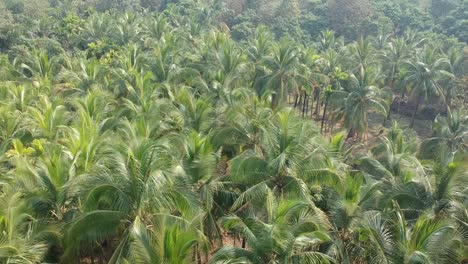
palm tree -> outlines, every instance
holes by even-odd
[[[154,39],[156,41],[160,40],[165,34],[170,32],[171,28],[169,24],[168,20],[164,15],[160,14],[157,14],[150,18],[150,19],[149,23],[142,24],[143,30],[142,34],[146,37]],[[148,41],[147,39],[144,41]]]
[[[195,249],[199,246],[201,248],[205,247],[206,239],[201,232],[197,230],[198,221],[191,222],[176,216],[164,215],[158,214],[148,220],[154,225],[150,229],[145,225],[144,220],[137,217],[132,227],[129,231],[127,248],[118,248],[122,255],[114,255],[109,261],[110,264],[117,263],[170,263],[174,264],[181,263],[200,263],[202,259]]]
[[[185,175],[180,175],[180,181],[191,186],[198,198],[202,211],[202,225],[200,229],[204,231],[212,244],[218,239],[221,241],[221,231],[216,222],[218,217],[216,214],[225,210],[222,206],[225,202],[216,199],[222,199],[224,195],[229,195],[226,189],[223,179],[225,175],[217,175],[217,166],[219,162],[219,155],[210,143],[208,138],[202,137],[193,131],[187,135],[186,140],[183,145],[185,150],[185,156],[181,164]]]
[[[318,133],[317,129],[307,123],[302,122],[290,111],[284,111],[276,114],[271,122],[264,127],[261,127],[262,131],[258,143],[248,150],[231,160],[229,175],[232,181],[246,186],[240,198],[240,206],[250,201],[246,198],[257,193],[263,193],[266,187],[271,188],[277,196],[281,196],[294,194],[302,199],[309,200],[308,188],[304,181],[313,181],[318,177],[318,173],[329,181],[336,175],[329,175],[325,170],[327,161],[323,151],[313,139]]]
[[[235,261],[245,263],[334,263],[333,259],[325,254],[319,252],[320,245],[329,241],[330,239],[326,233],[329,224],[324,214],[316,207],[306,202],[291,200],[281,200],[277,201],[269,196],[265,202],[266,210],[266,219],[262,219],[247,213],[245,217],[235,215],[227,216],[221,220],[223,226],[228,230],[234,230],[240,233],[245,239],[245,243],[241,248],[233,246],[225,246],[216,251],[209,263],[223,263],[223,261]]]
[[[16,138],[20,138],[25,132],[25,130],[21,128],[22,113],[14,110],[12,106],[0,106],[0,156],[4,154],[10,147],[12,142]]]
[[[342,87],[344,89],[333,92],[332,99],[341,106],[337,109],[339,116],[343,117],[345,127],[349,130],[348,138],[354,137],[357,132],[359,138],[366,134],[368,127],[368,112],[373,111],[386,116],[388,107],[386,104],[385,96],[386,92],[376,86],[376,82],[379,75],[378,71],[375,69],[367,67],[364,71],[360,71],[358,76],[350,73],[349,78]]]
[[[432,217],[426,214],[421,215],[410,229],[408,229],[406,221],[401,211],[396,207],[392,223],[395,227],[390,230],[392,230],[395,248],[391,250],[389,258],[392,262],[407,263],[419,263],[423,261],[439,262],[444,263],[456,262],[458,257],[456,250],[458,246],[458,240],[455,227],[450,220],[443,220]]]
[[[345,81],[349,77],[347,73],[342,71],[340,67],[341,54],[338,53],[331,49],[330,49],[325,53],[322,65],[324,74],[328,77],[330,85],[326,87],[325,94],[325,103],[321,123],[321,132],[323,132],[324,128],[325,119],[327,114],[327,110],[334,91],[338,91],[342,89],[341,82]],[[317,104],[318,107],[318,101]]]
[[[48,248],[47,241],[45,241],[46,233],[51,227],[30,215],[27,210],[27,207],[21,197],[22,193],[18,191],[12,190],[4,190],[1,196],[2,204],[0,211],[1,226],[0,245],[1,252],[0,257],[1,261],[7,263],[39,263],[43,260]]]
[[[275,48],[273,54],[264,58],[262,63],[265,65],[265,74],[256,80],[254,85],[260,96],[271,95],[271,104],[272,108],[276,108],[285,101],[290,90],[297,91],[298,89],[298,81],[305,78],[299,74],[298,70],[301,66],[299,60],[299,53],[298,49],[287,42],[283,41]]]
[[[42,51],[34,51],[26,58],[24,58],[25,62],[20,64],[19,67],[24,77],[30,79],[37,86],[45,88],[50,91],[52,87],[51,86],[55,78],[55,76],[59,68],[59,61],[60,57],[58,56],[52,59],[49,56],[46,52]]]
[[[431,195],[433,188],[429,175],[423,166],[416,156],[417,150],[417,138],[409,133],[400,129],[395,122],[392,127],[388,132],[386,136],[381,136],[378,144],[371,149],[371,154],[358,158],[356,162],[360,170],[381,183],[383,185],[382,190],[382,207],[390,206],[391,201],[397,201],[408,217],[415,218],[423,211],[431,206]]]
[[[361,246],[369,249],[367,255],[370,262],[378,261],[380,263],[405,263],[409,264],[418,263],[454,263],[458,262],[459,253],[457,251],[461,244],[454,223],[449,220],[439,219],[426,214],[421,215],[412,225],[409,225],[404,216],[403,212],[399,209],[398,204],[394,204],[394,210],[387,221],[380,212],[372,212],[365,217],[360,225],[361,226],[359,235]]]
[[[336,188],[325,191],[325,195],[328,196],[326,200],[327,212],[330,217],[330,221],[332,225],[332,230],[330,234],[333,239],[326,249],[326,252],[342,263],[351,263],[362,262],[364,256],[361,251],[362,250],[353,238],[359,231],[358,227],[362,216],[365,212],[373,209],[378,208],[380,183],[369,181],[367,183],[362,175],[350,173]]]
[[[320,103],[320,90],[319,86],[323,86],[329,84],[329,77],[322,72],[320,67],[323,61],[316,51],[310,48],[301,48],[302,51],[299,56],[300,66],[298,69],[297,84],[300,87],[304,94],[303,97],[303,116],[305,116],[308,111],[308,100],[309,94],[312,98],[311,107],[311,110],[313,107],[314,96],[316,100],[316,109],[317,113]],[[297,90],[294,92],[297,93],[301,91]]]
[[[119,16],[116,20],[113,29],[113,40],[115,40],[118,45],[125,45],[129,43],[136,42],[140,40],[141,31],[142,31],[140,17],[133,13],[125,13]]]
[[[375,49],[372,42],[370,38],[361,37],[358,41],[354,42],[350,47],[351,55],[354,61],[350,63],[359,71],[366,71],[366,68],[371,66],[376,63],[375,53]]]
[[[382,61],[386,63],[383,64],[383,70],[385,74],[386,79],[385,84],[388,86],[394,91],[396,85],[400,80],[402,74],[401,72],[403,68],[405,61],[409,59],[411,55],[412,51],[411,49],[403,38],[396,38],[387,43],[386,48],[383,52],[382,57]]]
[[[379,142],[371,150],[371,155],[358,158],[358,162],[361,170],[368,173],[379,180],[387,181],[393,184],[400,184],[409,182],[416,178],[420,178],[425,176],[423,166],[416,157],[417,149],[417,141],[416,137],[401,129],[395,121],[392,126],[385,136],[381,136]]]
[[[32,123],[30,129],[31,133],[36,133],[40,134],[36,137],[41,137],[51,139],[55,139],[60,131],[60,126],[66,125],[68,123],[65,117],[67,113],[65,106],[60,104],[58,100],[54,101],[55,105],[52,104],[46,96],[40,98],[40,101],[36,107],[31,106],[29,109],[31,120],[28,122]]]
[[[148,58],[148,62],[151,69],[153,73],[153,78],[155,82],[162,83],[168,81],[177,81],[178,73],[181,69],[177,66],[179,63],[179,56],[184,50],[184,46],[180,43],[184,41],[179,36],[174,33],[169,33],[162,37],[163,41],[158,42],[153,48],[153,55]]]
[[[343,40],[342,38],[337,39],[335,35],[335,32],[327,29],[327,30],[320,32],[320,34],[318,40],[319,47],[322,52],[324,52],[331,49],[334,50],[345,44],[341,43],[344,41]]]
[[[260,143],[263,130],[268,124],[274,114],[266,101],[259,101],[256,97],[249,93],[238,98],[232,106],[223,113],[223,122],[212,131],[212,138],[211,140],[214,145],[223,149],[223,151],[229,158],[233,158],[247,150],[252,149],[258,149]],[[240,89],[235,90],[239,91]]]
[[[415,118],[422,99],[426,99],[433,95],[437,95],[442,97],[449,116],[451,113],[450,109],[447,103],[442,89],[439,83],[443,78],[453,78],[453,75],[445,70],[445,66],[449,61],[445,58],[436,59],[432,50],[426,48],[424,54],[420,54],[416,57],[416,61],[406,61],[406,66],[408,71],[404,81],[412,86],[412,91],[416,98],[416,105],[413,112],[411,120],[410,127],[413,127]]]
[[[78,88],[82,91],[85,92],[94,88],[99,87],[105,87],[107,82],[106,77],[108,71],[106,65],[101,64],[96,58],[92,58],[87,60],[81,59],[76,63],[69,69],[63,69],[59,75],[59,79],[67,82],[71,82],[75,84],[76,88]]]
[[[176,95],[175,101],[179,110],[182,114],[184,118],[184,124],[186,128],[194,130],[198,132],[205,132],[209,130],[213,124],[214,116],[214,112],[212,106],[212,102],[210,98],[204,97],[198,99],[186,89],[180,89]]]
[[[466,196],[466,187],[467,182],[466,177],[466,173],[462,164],[464,161],[464,157],[459,155],[453,156],[449,154],[441,148],[441,153],[432,165],[432,173],[434,177],[434,189],[432,195],[433,210],[436,215],[452,213],[453,214],[461,207],[464,202],[462,197]]]
[[[448,71],[456,78],[450,78],[447,83],[443,83],[443,87],[444,97],[446,101],[448,107],[450,110],[453,106],[453,102],[452,104],[453,99],[457,94],[457,89],[459,89],[457,82],[458,78],[463,75],[464,70],[463,59],[463,53],[458,48],[454,47],[447,51],[447,53],[444,53],[444,56],[447,57],[449,64]]]
[[[420,152],[422,157],[426,158],[437,157],[436,154],[441,147],[446,147],[450,156],[454,156],[457,153],[466,153],[467,147],[468,119],[463,110],[454,111],[450,116],[444,117],[439,115],[436,117],[432,126],[433,133],[431,137],[427,139],[422,143]]]
[[[141,220],[148,230],[153,224],[150,219],[158,214],[183,218],[189,214],[197,213],[196,202],[192,200],[190,193],[183,193],[179,187],[172,183],[168,175],[174,161],[169,149],[164,143],[153,142],[145,140],[134,149],[123,149],[123,153],[113,151],[111,156],[101,161],[102,168],[90,175],[83,175],[80,180],[75,183],[76,190],[82,195],[83,205],[81,214],[65,226],[64,241],[65,250],[64,255],[64,261],[70,261],[97,248],[104,252],[116,263],[120,263],[133,253],[126,250],[134,241],[132,237],[141,226]],[[191,250],[190,246],[184,250]],[[140,243],[146,243],[143,239]]]

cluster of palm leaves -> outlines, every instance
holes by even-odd
[[[464,63],[456,51],[434,47],[414,36],[366,38],[346,45],[331,32],[323,32],[318,42],[305,45],[289,40],[276,41],[265,28],[259,28],[254,36],[242,43],[234,42],[226,31],[212,26],[216,16],[203,7],[192,11],[176,7],[162,14],[93,14],[67,36],[47,36],[64,47],[57,52],[26,45],[1,58],[0,83],[0,258],[2,263],[363,263],[456,263],[468,257],[468,205],[466,140],[468,119],[458,105],[456,80]],[[351,144],[349,138],[364,139],[369,128],[368,115],[378,113],[385,119],[390,118],[390,103],[401,95],[417,102],[413,120],[423,100],[436,100],[448,110],[434,121],[434,134],[420,145],[416,135],[394,123],[371,144]],[[84,43],[85,49],[70,49],[70,43]],[[311,121],[311,115],[321,122]]]

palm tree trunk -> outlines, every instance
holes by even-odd
[[[416,114],[417,114],[418,109],[420,104],[421,98],[421,96],[418,96],[417,101],[416,107],[415,108],[411,119],[410,128],[413,128]]]
[[[395,97],[393,97],[388,108],[388,112],[386,117],[384,119],[383,125],[385,128],[387,121],[391,119],[391,110],[392,106],[395,101]]]
[[[324,109],[321,122],[321,133],[323,132],[325,119],[327,110],[328,102],[328,98],[326,98],[325,101]]]
[[[448,112],[452,107],[452,98],[451,94],[449,94],[446,99],[446,101]]]
[[[299,108],[299,110],[302,104],[303,98],[303,94],[301,93],[299,93],[299,100],[297,106]]]
[[[348,139],[353,138],[355,134],[355,132],[353,128],[351,128],[348,133],[347,138]]]
[[[296,108],[298,104],[299,100],[299,96],[300,98],[299,93],[296,93],[295,95],[294,108]]]
[[[383,125],[385,128],[387,121],[389,121],[391,118],[391,111],[389,108],[387,116],[384,118]]]
[[[446,108],[447,112],[447,116],[450,118],[452,117],[451,106],[451,102],[452,100],[450,95],[442,95]]]
[[[200,251],[199,250],[199,246],[197,245],[195,246],[196,254],[196,263],[200,264],[202,263]]]
[[[318,115],[319,115],[320,107],[320,90],[319,90],[316,96],[316,105],[315,114]]]
[[[304,92],[304,100],[302,108],[303,108],[302,111],[302,115],[304,118],[306,111],[307,99],[307,95],[305,91]]]
[[[314,98],[315,100],[314,96],[313,92],[314,93],[312,90],[310,98],[313,100],[311,100],[310,109],[311,119],[313,118],[314,104]]]

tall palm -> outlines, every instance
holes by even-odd
[[[359,224],[362,219],[363,214],[367,211],[378,208],[380,200],[379,190],[381,186],[379,182],[368,181],[367,183],[362,175],[350,173],[336,188],[328,189],[325,193],[328,199],[325,200],[326,208],[330,217],[330,221],[332,225],[332,229],[331,233],[332,241],[326,249],[326,252],[342,263],[354,263],[362,261],[363,255],[359,246],[353,238],[359,231]]]
[[[257,149],[260,145],[263,128],[267,126],[269,121],[272,117],[273,113],[267,102],[259,100],[250,94],[246,94],[239,97],[238,101],[229,108],[226,111],[223,115],[223,122],[212,131],[212,143],[218,147],[222,147],[223,151],[228,157],[232,158],[240,154],[249,149]]]
[[[361,37],[359,40],[354,42],[350,47],[351,56],[354,60],[350,63],[359,71],[365,71],[367,67],[369,67],[376,63],[376,56],[375,49],[372,42],[370,38]]]
[[[221,231],[216,222],[219,213],[225,211],[222,204],[225,204],[223,198],[230,195],[226,188],[226,184],[223,180],[225,175],[219,175],[217,169],[219,161],[219,155],[210,143],[209,138],[203,137],[193,131],[188,134],[183,144],[184,148],[185,156],[182,161],[181,166],[184,172],[178,179],[192,188],[197,196],[199,202],[202,209],[202,226],[199,228],[204,231],[206,235],[213,244],[218,238],[221,242]]]
[[[127,248],[121,249],[120,255],[114,255],[108,262],[112,264],[117,263],[166,263],[170,264],[187,263],[200,263],[202,258],[196,249],[198,247],[203,251],[206,246],[206,239],[201,232],[197,230],[198,224],[195,218],[193,222],[191,222],[176,216],[157,214],[146,219],[136,218],[131,230],[129,228]],[[153,225],[150,229],[146,226],[144,221],[150,221]]]
[[[60,57],[51,58],[46,52],[42,51],[33,51],[28,57],[24,59],[24,61],[19,67],[23,75],[33,81],[35,85],[45,88],[50,91],[52,83],[54,80],[59,68],[59,61]]]
[[[338,48],[343,45],[342,41],[344,41],[340,38],[336,39],[335,32],[330,30],[326,30],[321,32],[320,33],[318,40],[319,47],[322,52],[332,49],[334,50]]]
[[[423,211],[431,206],[431,195],[433,188],[429,175],[421,163],[416,157],[417,147],[417,138],[399,128],[395,122],[386,136],[381,136],[378,144],[371,149],[371,154],[359,158],[356,162],[360,170],[372,178],[380,182],[383,186],[382,191],[383,197],[382,207],[390,206],[392,200],[397,201],[408,217],[416,218]]]
[[[188,214],[197,213],[196,202],[191,201],[190,194],[184,193],[168,177],[171,168],[174,161],[165,143],[144,140],[134,149],[123,150],[118,152],[113,151],[111,156],[102,160],[100,169],[91,174],[82,176],[80,180],[75,183],[73,187],[82,198],[83,202],[83,210],[79,216],[65,226],[64,241],[65,250],[64,255],[64,261],[72,260],[83,254],[91,253],[97,248],[109,254],[114,263],[120,263],[131,254],[127,249],[134,242],[139,242],[132,239],[137,234],[135,228],[141,228],[141,220],[149,233],[152,225],[152,217],[158,214],[184,217]],[[142,236],[139,243],[146,243]],[[191,250],[190,246],[185,250]]]
[[[298,74],[296,78],[296,81],[299,88],[294,91],[296,93],[301,92],[299,89],[303,91],[304,95],[303,102],[303,117],[307,113],[309,100],[307,99],[310,95],[312,98],[312,104],[310,108],[314,108],[313,107],[314,96],[316,100],[316,109],[317,113],[320,104],[320,100],[321,90],[319,87],[328,85],[329,81],[329,76],[328,76],[322,72],[321,68],[323,61],[314,49],[308,48],[301,48],[301,52],[299,55],[299,61]]]
[[[447,147],[450,156],[454,156],[456,152],[462,153],[466,153],[467,148],[468,126],[468,117],[463,110],[454,111],[450,116],[444,117],[439,115],[436,117],[432,126],[433,133],[431,137],[427,139],[422,143],[420,152],[422,157],[426,158],[435,157],[434,154],[436,154],[441,147]]]
[[[449,64],[448,70],[455,78],[448,79],[448,82],[442,84],[445,98],[447,104],[450,109],[453,107],[453,99],[457,96],[459,85],[457,82],[458,78],[463,75],[464,69],[463,56],[463,52],[461,52],[459,48],[453,47],[447,51],[444,55],[448,60]]]
[[[403,38],[395,38],[387,44],[386,48],[383,52],[382,59],[385,63],[383,64],[386,80],[386,85],[393,89],[400,76],[400,72],[403,65],[406,60],[410,58],[411,50],[408,46],[406,42]]]
[[[77,86],[75,87],[85,92],[94,88],[99,87],[105,87],[106,83],[107,83],[106,76],[108,72],[107,67],[99,62],[96,58],[92,58],[87,60],[81,59],[75,63],[72,63],[72,67],[69,69],[62,69],[59,75],[59,79],[67,82],[71,82]]]
[[[452,113],[448,105],[440,83],[441,80],[453,78],[453,75],[445,70],[448,60],[445,58],[440,58],[436,59],[433,51],[427,49],[424,54],[420,54],[414,59],[417,61],[406,61],[407,72],[405,82],[412,86],[412,92],[415,96],[417,101],[411,119],[410,127],[413,127],[416,115],[422,99],[427,99],[433,95],[441,96],[443,98],[445,106],[449,115]]]
[[[416,221],[411,224],[407,222],[402,211],[398,208],[398,204],[394,204],[394,210],[387,221],[381,213],[375,212],[365,217],[362,222],[359,236],[362,246],[368,248],[367,253],[368,261],[377,261],[380,263],[403,263],[407,264],[422,263],[456,263],[460,254],[458,250],[461,244],[455,224],[451,221],[438,218],[425,214],[421,215]]]
[[[284,111],[276,114],[271,122],[262,128],[260,139],[257,145],[231,160],[230,165],[230,177],[233,182],[244,185],[243,193],[239,198],[239,206],[250,202],[251,198],[258,194],[264,193],[266,187],[271,188],[277,196],[290,195],[294,195],[306,200],[310,199],[308,188],[305,182],[313,182],[322,176],[325,182],[331,182],[338,176],[333,172],[327,170],[327,158],[322,154],[327,153],[318,144],[314,138],[318,133],[317,129],[307,123],[300,122],[297,117],[294,117],[294,112],[288,111]]]
[[[465,157],[462,155],[453,156],[446,152],[443,148],[439,150],[441,154],[439,156],[432,165],[431,171],[434,178],[434,189],[432,193],[432,200],[434,214],[456,214],[459,208],[463,207],[464,199],[468,191],[466,188],[468,182],[466,179],[467,174],[464,170],[463,162],[465,162]]]
[[[118,45],[125,45],[129,43],[140,41],[141,30],[142,32],[140,17],[135,14],[131,13],[124,13],[117,18],[114,25],[113,30],[113,40],[117,42]]]
[[[238,215],[227,216],[221,220],[222,225],[228,230],[233,230],[239,232],[245,239],[245,244],[241,247],[229,246],[225,246],[219,249],[213,256],[209,263],[223,263],[223,261],[234,261],[246,263],[333,263],[333,259],[325,254],[319,252],[321,244],[330,241],[326,231],[329,224],[324,214],[319,209],[312,205],[302,201],[288,200],[277,200],[269,198],[265,202],[267,216],[263,219],[254,215],[236,216]]]
[[[416,157],[417,149],[417,138],[406,132],[400,128],[395,121],[393,125],[385,136],[381,136],[379,142],[371,150],[371,155],[359,158],[358,163],[361,167],[361,169],[377,179],[387,181],[392,184],[399,183],[405,183],[424,176],[424,170],[420,162]]]
[[[379,73],[377,69],[368,67],[363,71],[360,71],[357,76],[353,74],[350,74],[348,79],[343,86],[343,90],[334,91],[332,96],[334,101],[337,102],[340,106],[337,111],[344,121],[344,125],[349,130],[348,138],[354,137],[355,133],[360,138],[367,133],[368,127],[368,114],[371,110],[384,116],[386,116],[388,107],[385,99],[386,91],[376,86]]]
[[[296,91],[298,88],[298,81],[304,78],[298,72],[299,67],[302,67],[299,60],[299,52],[298,48],[285,41],[284,41],[274,48],[273,54],[264,58],[263,63],[265,66],[265,75],[256,80],[255,86],[258,91],[263,91],[259,93],[260,96],[271,95],[271,105],[273,109],[284,103],[289,91]]]
[[[61,130],[60,127],[68,123],[65,117],[67,113],[64,105],[63,105],[57,100],[51,103],[47,97],[42,97],[35,107],[33,105],[28,109],[30,113],[29,115],[31,118],[28,123],[30,123],[30,129],[33,134],[38,134],[37,137],[42,137],[47,138],[51,140],[56,138]]]
[[[326,87],[325,94],[325,103],[322,117],[321,126],[321,133],[324,129],[324,125],[328,107],[332,98],[333,93],[342,89],[341,83],[349,78],[348,74],[342,71],[341,66],[342,54],[331,49],[326,51],[321,63],[323,72],[328,78],[329,82],[329,86]]]
[[[26,207],[20,198],[22,193],[14,193],[8,192],[2,194],[2,206],[0,216],[2,225],[2,234],[0,237],[0,247],[1,251],[0,258],[4,263],[40,263],[47,251],[47,244],[38,237],[36,227],[40,227],[39,223],[35,223],[37,220],[27,213]]]
[[[0,106],[0,149],[0,156],[4,154],[10,147],[12,142],[16,138],[20,138],[28,130],[22,129],[21,122],[22,113],[18,111],[13,110],[11,106]]]

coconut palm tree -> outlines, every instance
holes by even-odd
[[[347,175],[345,179],[336,188],[327,190],[324,194],[327,196],[326,203],[328,213],[332,227],[330,234],[332,238],[331,242],[324,251],[342,263],[351,263],[362,262],[364,256],[360,247],[354,237],[359,231],[358,227],[362,217],[366,211],[372,210],[378,208],[380,183],[369,181],[367,183],[362,175],[352,173]]]
[[[433,135],[422,143],[420,152],[422,157],[438,157],[434,156],[441,147],[447,147],[449,152],[448,154],[452,156],[457,152],[462,153],[466,153],[467,147],[468,119],[463,110],[454,111],[449,117],[443,117],[439,115],[436,117],[432,126],[433,131]]]
[[[376,63],[376,56],[374,44],[371,38],[366,38],[362,36],[350,46],[349,45],[351,55],[355,62],[353,66],[360,70],[369,66]]]
[[[426,214],[421,215],[413,224],[409,225],[404,216],[404,213],[398,208],[398,204],[395,204],[395,208],[391,215],[387,220],[378,212],[371,212],[364,218],[359,231],[359,239],[362,247],[370,248],[367,254],[367,261],[383,263],[450,263],[458,261],[459,253],[457,251],[461,244],[455,224],[449,220],[440,219]]]
[[[364,71],[360,71],[358,75],[350,74],[348,80],[342,85],[343,89],[339,90],[333,92],[332,98],[336,103],[340,105],[337,109],[338,114],[344,120],[344,126],[349,130],[348,138],[354,137],[356,133],[360,139],[361,137],[366,134],[368,127],[368,113],[372,111],[386,116],[388,109],[385,98],[387,93],[382,89],[376,86],[376,82],[379,75],[378,69],[367,67]]]
[[[244,153],[231,160],[230,169],[230,177],[233,182],[243,184],[246,188],[238,199],[239,206],[249,202],[253,196],[263,192],[267,186],[272,189],[276,195],[280,196],[294,194],[306,200],[310,199],[305,181],[313,181],[317,175],[318,170],[326,168],[326,160],[323,155],[323,151],[314,140],[314,136],[318,133],[317,129],[309,124],[300,122],[291,111],[284,111],[276,114],[271,122],[262,128],[262,132],[258,143],[251,149],[244,151]],[[328,175],[324,173],[323,176]]]
[[[81,59],[77,62],[69,69],[62,69],[59,75],[59,79],[65,82],[70,82],[74,84],[77,88],[84,92],[92,89],[98,87],[105,87],[107,82],[106,77],[108,70],[106,66],[101,63],[95,58],[87,59]]]
[[[151,234],[152,217],[158,214],[184,218],[187,213],[197,214],[197,206],[190,193],[183,193],[179,186],[175,185],[168,176],[171,166],[175,161],[171,159],[170,151],[164,143],[153,142],[145,140],[134,149],[124,149],[120,152],[113,151],[111,156],[101,162],[102,167],[91,174],[82,176],[80,180],[74,184],[78,193],[83,196],[83,204],[82,211],[79,216],[65,226],[64,241],[63,241],[65,249],[64,256],[65,261],[76,259],[76,257],[96,249],[102,251],[118,264],[133,253],[126,251],[134,241],[131,239],[135,228],[141,228],[141,220]],[[190,246],[184,250],[191,250]]]
[[[393,125],[386,135],[380,137],[380,142],[370,150],[371,154],[372,155],[359,158],[357,163],[361,166],[361,169],[377,179],[391,182],[392,183],[405,183],[417,178],[424,176],[424,170],[422,165],[416,157],[417,149],[417,142],[415,136],[401,129],[395,121]]]
[[[343,39],[339,38],[337,39],[334,31],[330,30],[321,31],[318,39],[318,41],[320,51],[324,52],[330,49],[336,50],[337,49],[344,45],[343,43]]]
[[[415,118],[421,102],[421,100],[426,99],[434,95],[440,96],[443,98],[448,114],[452,114],[446,101],[443,91],[439,83],[443,79],[448,79],[453,78],[452,74],[445,70],[445,67],[449,61],[445,58],[435,58],[434,51],[429,49],[426,49],[423,54],[419,54],[415,57],[416,61],[406,61],[407,73],[404,81],[412,86],[412,92],[416,98],[416,105],[413,112],[411,120],[410,127],[413,127]]]
[[[49,246],[53,245],[53,239],[57,240],[59,236],[58,230],[54,230],[53,226],[44,221],[37,219],[29,212],[22,195],[21,191],[13,187],[3,190],[1,195],[2,205],[0,209],[1,228],[0,245],[1,252],[0,257],[1,261],[7,263],[40,263],[46,254]]]
[[[341,57],[342,55],[338,53],[331,49],[329,49],[325,54],[323,59],[322,66],[322,70],[328,78],[330,84],[326,88],[324,93],[325,97],[325,103],[321,123],[321,133],[324,129],[324,125],[327,114],[327,110],[333,95],[334,91],[338,91],[342,89],[341,82],[346,80],[349,77],[347,73],[341,70]],[[318,101],[317,104],[318,107]]]
[[[324,214],[319,209],[312,205],[305,202],[290,200],[282,200],[277,201],[272,198],[265,200],[266,219],[262,219],[248,213],[244,217],[235,215],[225,217],[221,220],[223,227],[229,230],[235,230],[245,237],[245,243],[242,247],[228,246],[224,246],[217,251],[209,263],[223,263],[223,261],[235,261],[241,263],[334,263],[333,259],[325,254],[319,252],[320,245],[329,241],[330,239],[326,233],[329,224]]]
[[[386,136],[381,136],[380,141],[376,146],[371,149],[371,155],[358,158],[356,162],[360,170],[377,180],[383,185],[382,189],[383,197],[382,207],[390,206],[392,200],[397,201],[405,211],[407,217],[415,218],[423,211],[431,206],[431,193],[433,189],[429,176],[421,162],[416,158],[417,148],[417,141],[416,137],[398,127],[395,122],[392,127],[388,132]]]
[[[401,71],[404,65],[405,61],[409,59],[413,52],[406,42],[403,38],[396,38],[387,43],[386,48],[383,52],[382,57],[382,61],[386,63],[383,64],[383,69],[386,78],[385,85],[389,86],[393,90],[395,89],[395,85],[400,81],[401,75]]]
[[[306,79],[298,73],[299,68],[305,66],[300,64],[299,57],[299,52],[298,48],[283,40],[277,47],[275,47],[272,55],[264,57],[262,64],[265,65],[264,75],[256,80],[254,85],[257,91],[261,91],[258,95],[263,96],[267,94],[271,96],[271,102],[272,108],[276,108],[285,101],[289,92],[298,90],[298,81]]]

